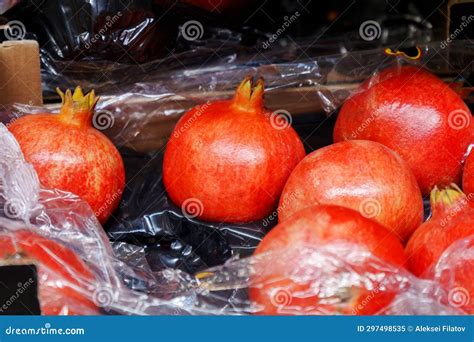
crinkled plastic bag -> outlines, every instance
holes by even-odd
[[[96,314],[101,313],[142,314],[150,312],[157,314],[173,314],[177,306],[170,300],[159,298],[157,290],[154,294],[150,291],[158,285],[157,278],[145,268],[131,267],[114,257],[113,251],[103,230],[89,206],[75,195],[58,190],[41,188],[36,174],[32,166],[25,161],[17,142],[4,125],[0,125],[0,143],[3,147],[0,151],[0,196],[1,202],[0,239],[2,264],[34,262],[38,270],[39,296],[42,312],[46,314]],[[142,292],[130,290],[127,281],[133,285],[133,281],[142,283]],[[167,288],[167,283],[161,288]]]
[[[444,255],[436,268],[437,280],[443,279],[443,288],[435,281],[417,279],[405,270],[385,264],[360,247],[345,243],[316,246],[304,246],[289,250],[272,252],[242,259],[232,259],[224,264],[193,275],[177,270],[168,269],[155,273],[148,268],[140,248],[127,245],[116,246],[115,251],[122,259],[117,258],[106,237],[88,205],[72,194],[56,190],[41,189],[33,168],[25,162],[18,145],[5,126],[0,125],[0,142],[4,148],[0,151],[2,213],[4,217],[0,219],[0,245],[6,237],[17,246],[32,244],[39,240],[17,239],[18,232],[28,232],[27,236],[39,235],[42,243],[35,246],[47,246],[53,241],[62,248],[43,248],[52,261],[38,263],[41,307],[45,313],[74,314],[116,313],[125,314],[257,314],[268,310],[262,304],[248,300],[248,289],[265,289],[273,291],[267,304],[275,306],[277,314],[325,314],[337,312],[356,314],[381,294],[390,300],[387,306],[380,310],[379,314],[454,314],[463,313],[451,301],[443,302],[449,288],[449,277],[444,277],[442,270],[449,267],[452,255],[472,258],[472,242],[460,242]],[[281,284],[282,278],[305,285],[305,291],[293,292],[288,288],[272,287],[272,283]],[[305,260],[304,264],[284,268],[289,272],[275,276],[271,273],[276,265],[291,265],[291,260]],[[364,291],[366,299],[354,307],[347,294],[355,290]],[[317,297],[312,307],[298,305],[298,298]],[[64,253],[74,253],[79,260],[71,266]],[[130,278],[141,283],[141,289],[132,290]]]
[[[77,277],[81,293],[85,298],[101,307],[100,311],[129,314],[256,314],[265,312],[269,304],[280,314],[331,314],[335,313],[358,314],[380,293],[384,294],[387,305],[379,310],[379,314],[463,314],[461,302],[466,300],[465,291],[460,292],[449,271],[453,269],[452,260],[462,257],[472,259],[472,248],[463,242],[447,251],[434,270],[434,280],[419,280],[406,271],[383,263],[358,247],[345,244],[306,247],[291,251],[275,251],[268,254],[239,259],[240,253],[223,254],[217,263],[225,262],[210,269],[211,263],[189,263],[192,267],[171,270],[175,265],[164,262],[161,253],[154,254],[162,266],[154,268],[149,246],[141,240],[160,239],[163,231],[170,232],[171,240],[181,242],[186,237],[196,235],[185,247],[170,243],[177,253],[179,261],[181,256],[204,260],[205,251],[197,252],[195,245],[199,240],[224,231],[235,232],[239,228],[228,225],[218,226],[191,220],[165,200],[160,175],[150,181],[162,195],[153,197],[158,203],[151,212],[142,213],[150,202],[135,206],[139,193],[135,188],[129,198],[125,194],[117,225],[107,227],[119,238],[112,248],[89,207],[74,195],[57,190],[41,188],[33,168],[25,162],[18,145],[4,127],[0,133],[3,149],[0,156],[2,175],[1,195],[12,214],[0,223],[8,231],[18,229],[18,221],[25,222],[21,226],[59,242],[74,251],[92,271],[92,277]],[[387,56],[379,49],[366,51],[346,51],[338,55],[322,56],[304,63],[251,66],[246,65],[189,70],[167,74],[148,82],[138,83],[119,94],[104,99],[97,111],[111,119],[112,125],[99,126],[117,145],[141,151],[160,151],[164,145],[153,145],[153,130],[164,125],[169,134],[177,118],[189,107],[200,101],[229,96],[234,83],[250,72],[261,74],[267,79],[269,104],[275,110],[279,108],[278,102],[272,102],[271,98],[277,99],[281,90],[305,88],[314,100],[314,114],[323,111],[324,115],[303,115],[304,111],[292,113],[293,123],[309,126],[309,131],[327,119],[360,82],[384,67],[405,60]],[[270,288],[282,279],[259,278],[255,271],[263,269],[259,265],[267,260],[270,271],[273,261],[286,264],[297,256],[305,258],[312,271],[299,274],[302,268],[297,265],[289,272],[280,276],[295,281],[303,281],[310,290],[301,292],[275,291],[271,302],[264,304],[250,301],[248,294],[249,289]],[[453,44],[449,50],[437,51],[437,42],[421,47],[425,54],[421,60],[409,62],[425,66],[441,75],[471,77],[466,63],[472,61],[472,44]],[[8,121],[26,113],[45,111],[17,105],[13,111],[5,113]],[[367,300],[354,307],[346,295],[355,289],[366,294]],[[321,304],[310,307],[298,305],[304,297],[314,297]],[[65,303],[61,313],[79,312],[74,303]],[[179,224],[186,225],[185,235],[179,235]],[[207,235],[195,234],[194,227],[200,227]],[[265,231],[259,231],[255,239],[257,243]],[[218,235],[218,241],[228,242],[227,237]],[[327,143],[319,137],[315,146]],[[466,94],[466,101],[472,100],[472,95]],[[365,271],[360,265],[372,265]],[[463,77],[449,79],[462,82]],[[126,211],[127,205],[137,211]],[[152,248],[162,247],[152,243]]]

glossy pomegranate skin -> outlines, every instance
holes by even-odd
[[[251,94],[249,77],[241,83],[233,100],[212,102],[191,109],[179,120],[167,145],[163,165],[163,180],[168,194],[174,203],[180,206],[186,206],[186,201],[196,201],[200,207],[198,215],[201,220],[225,222],[246,222],[258,220],[267,216],[276,208],[280,194],[288,177],[295,166],[305,155],[304,147],[296,132],[290,127],[278,128],[273,124],[272,113],[263,107],[263,83],[258,84]]]
[[[125,183],[125,173],[122,159],[118,151],[108,138],[92,126],[90,122],[82,122],[78,123],[73,120],[61,118],[61,114],[57,115],[48,113],[24,116],[13,122],[9,127],[10,132],[15,136],[27,161],[33,165],[43,186],[49,188],[54,188],[74,193],[87,201],[101,223],[105,222],[110,215],[118,206]],[[90,120],[90,113],[78,113],[81,120]]]
[[[447,256],[438,262],[435,275],[440,285],[445,291],[447,296],[442,303],[458,308],[471,315],[474,315],[474,258],[472,253],[474,250],[474,234],[470,237],[462,240],[451,246]]]
[[[474,202],[458,191],[446,193],[446,190],[442,198],[435,201],[432,194],[431,200],[432,212],[432,217],[418,228],[407,243],[406,252],[408,259],[408,267],[413,274],[423,277],[427,276],[430,269],[438,260],[444,251],[453,243],[458,240],[474,234]],[[436,188],[433,192],[438,191]]]
[[[463,174],[463,190],[465,194],[474,200],[474,152],[471,151],[465,162]]]
[[[35,264],[38,272],[38,290],[42,315],[94,315],[99,314],[99,310],[95,304],[75,288],[80,288],[85,281],[93,281],[93,275],[81,259],[71,250],[59,243],[26,230],[20,230],[10,235],[0,235],[0,258],[4,263],[9,264],[9,259],[17,263],[24,260],[25,264]]]
[[[399,239],[384,227],[376,222],[364,217],[360,213],[348,208],[331,205],[316,205],[300,211],[284,222],[280,223],[269,232],[259,244],[254,255],[258,255],[263,253],[281,251],[302,246],[308,246],[316,248],[323,245],[342,241],[362,246],[371,253],[374,257],[398,267],[404,268],[406,260],[402,244]],[[250,299],[264,308],[258,314],[274,315],[281,314],[273,303],[271,296],[275,289],[286,289],[294,293],[308,291],[310,284],[302,282],[297,283],[286,276],[294,269],[301,266],[304,260],[294,259],[287,262],[284,267],[272,266],[276,269],[268,269],[271,265],[265,264],[265,270],[259,270],[259,262],[255,264],[256,269],[253,278],[253,283],[259,285],[249,288]],[[352,297],[347,300],[345,307],[338,307],[325,304],[320,307],[330,314],[358,314],[363,315],[374,314],[389,304],[393,299],[395,293],[380,291],[372,295],[372,300],[364,301],[371,291],[361,288],[351,290]],[[305,309],[319,305],[317,296],[299,297],[293,296],[290,305],[301,307],[301,313],[305,312]],[[370,261],[367,265],[362,265],[360,271],[370,273],[371,269]],[[271,281],[265,278],[271,273]]]
[[[472,254],[474,239],[474,202],[472,197],[468,197],[458,189],[450,187],[441,191],[434,189],[431,196],[432,217],[417,229],[406,245],[407,264],[410,271],[417,276],[424,278],[436,278],[448,294],[444,304],[454,306],[470,314],[474,314],[474,258]],[[465,251],[453,244],[468,238],[471,239]],[[443,254],[455,246],[454,257],[451,250],[447,255]]]
[[[459,183],[461,179],[461,162],[469,144],[474,141],[474,125],[470,111],[459,95],[446,84],[427,71],[410,66],[386,69],[363,84],[358,91],[345,102],[339,113],[334,130],[334,142],[356,139],[377,141],[387,146],[401,156],[413,170],[423,194],[428,194],[435,185],[446,186],[452,183]]]
[[[376,220],[397,235],[404,242],[423,221],[423,200],[415,178],[406,163],[393,152],[386,147],[376,142],[359,140],[341,142],[316,150],[304,158],[293,171],[286,184],[280,200],[279,213],[279,221],[284,222],[295,213],[307,207],[317,204],[333,204],[348,207],[358,211],[367,217]]]

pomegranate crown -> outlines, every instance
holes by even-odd
[[[243,80],[237,88],[236,92],[232,101],[234,106],[241,110],[250,112],[254,112],[259,110],[263,108],[264,82],[263,78],[259,78],[253,85],[253,77],[250,75]]]
[[[95,94],[94,90],[92,90],[84,96],[81,87],[77,86],[73,93],[68,89],[63,93],[59,88],[55,89],[62,99],[62,104],[59,116],[61,120],[78,126],[91,126],[91,119],[96,105],[99,99]]]
[[[451,185],[441,190],[437,186],[432,190],[430,196],[430,203],[432,212],[442,211],[451,208],[456,205],[468,205],[468,198],[456,184],[451,184]]]

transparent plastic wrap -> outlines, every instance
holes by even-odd
[[[469,66],[474,54],[474,47],[470,41],[454,41],[442,49],[443,42],[434,42],[418,45],[421,54],[419,58],[405,57],[403,52],[416,50],[414,41],[407,41],[401,46],[394,44],[375,48],[362,44],[350,50],[343,44],[335,44],[334,49],[320,52],[316,47],[302,45],[288,50],[268,51],[258,55],[262,59],[256,60],[245,53],[228,63],[223,60],[212,61],[203,66],[188,65],[184,59],[181,68],[162,70],[158,73],[145,72],[142,76],[132,72],[133,77],[128,81],[101,85],[86,79],[77,79],[61,86],[75,87],[79,85],[84,89],[95,89],[102,99],[98,106],[103,112],[97,125],[119,146],[124,146],[139,152],[153,152],[163,148],[179,117],[187,110],[200,103],[231,97],[235,88],[246,75],[264,76],[266,91],[266,106],[273,110],[285,110],[290,113],[295,124],[312,124],[334,113],[357,86],[378,71],[397,63],[407,63],[422,66],[440,77],[461,93],[467,103],[472,103],[473,97],[469,84],[473,73]],[[51,104],[49,110],[58,110],[58,105]],[[386,53],[388,48],[397,56]],[[59,80],[62,75],[55,75]]]
[[[319,4],[288,4],[284,7],[293,9],[286,16],[264,2],[221,2],[210,5],[206,2],[178,1],[127,0],[120,2],[106,0],[38,1],[21,2],[20,8],[13,14],[14,18],[27,23],[27,30],[37,37],[41,45],[42,75],[45,98],[53,96],[56,87],[71,87],[80,82],[85,87],[92,87],[102,93],[114,93],[120,88],[159,77],[164,72],[186,68],[200,68],[220,64],[232,68],[239,65],[258,65],[289,62],[308,57],[337,54],[343,50],[350,51],[394,44],[401,41],[426,43],[432,40],[433,32],[431,24],[421,18],[414,5],[408,12],[413,13],[387,15],[377,10],[368,12],[376,20],[379,31],[376,38],[361,36],[357,30],[343,34],[331,34],[329,39],[324,35],[326,28],[313,32],[314,36],[298,39],[284,36],[274,39],[275,27],[260,27],[266,34],[247,26],[259,27],[262,21],[257,19],[262,13],[283,19],[292,29],[299,27],[297,36],[306,36],[316,29],[314,15],[309,15],[308,7],[322,14],[326,6]],[[224,15],[221,7],[229,9],[242,7],[248,10],[233,10],[230,16]],[[355,4],[359,11],[367,15],[367,8]],[[199,8],[203,7],[209,9],[211,13]],[[309,24],[304,30],[303,23]],[[335,24],[342,24],[342,19]]]
[[[110,239],[142,246],[153,270],[158,271],[167,267],[177,268],[190,273],[220,264],[232,256],[249,256],[267,231],[276,224],[275,215],[260,221],[239,225],[218,222],[210,223],[187,217],[168,198],[161,179],[162,156],[166,142],[180,116],[188,109],[199,103],[231,97],[238,82],[249,74],[264,76],[266,90],[265,103],[271,110],[287,112],[293,126],[304,141],[308,152],[332,143],[332,133],[336,111],[359,84],[386,67],[405,63],[423,66],[445,80],[460,93],[469,105],[473,98],[468,86],[473,71],[469,68],[474,52],[474,48],[470,42],[454,42],[445,49],[440,49],[441,42],[418,46],[422,54],[417,60],[400,55],[388,55],[384,49],[344,51],[339,54],[318,57],[300,62],[250,66],[246,65],[236,65],[230,68],[226,65],[218,64],[212,67],[191,69],[164,73],[152,81],[143,81],[112,95],[101,96],[94,118],[94,126],[109,136],[116,145],[120,147],[126,168],[127,184],[120,206],[105,227]],[[51,105],[46,108],[34,108],[17,104],[13,109],[2,112],[2,121],[6,124],[27,113],[50,112],[59,112],[59,105]],[[430,213],[427,205],[426,216]]]
[[[465,239],[459,240],[452,244],[443,254],[432,271],[433,278],[436,279],[441,288],[445,289],[441,302],[463,310],[470,314],[474,313],[474,288],[472,283],[474,268],[474,235]],[[464,279],[472,279],[469,283],[465,284]]]
[[[382,49],[346,52],[336,55],[318,57],[306,62],[229,68],[218,65],[214,68],[190,70],[165,74],[153,81],[138,83],[113,96],[105,96],[98,106],[94,121],[95,127],[105,132],[121,149],[126,165],[129,188],[124,193],[121,205],[105,227],[114,244],[108,246],[107,237],[86,205],[73,195],[56,190],[40,189],[34,170],[24,162],[18,147],[4,129],[6,151],[1,160],[5,173],[3,194],[6,201],[24,204],[25,210],[11,210],[22,214],[18,217],[45,236],[57,239],[73,249],[92,269],[93,281],[86,276],[78,277],[88,299],[98,297],[96,290],[102,287],[111,311],[119,313],[158,314],[264,314],[266,307],[249,299],[248,289],[272,289],[272,283],[280,284],[282,277],[297,283],[305,283],[304,291],[292,291],[283,291],[283,297],[268,294],[274,301],[269,303],[282,314],[359,314],[359,310],[347,295],[348,291],[363,293],[369,302],[381,293],[389,301],[376,314],[451,314],[464,312],[449,299],[455,282],[443,271],[432,280],[419,280],[405,270],[386,264],[358,246],[337,243],[318,246],[303,246],[297,250],[281,251],[240,259],[241,256],[249,255],[268,230],[276,223],[275,217],[244,225],[202,222],[186,215],[167,199],[161,180],[161,158],[165,142],[179,116],[194,104],[231,96],[231,89],[249,73],[265,77],[267,105],[273,110],[285,109],[310,151],[331,143],[334,114],[342,103],[360,83],[387,66],[409,63],[425,67],[449,82],[470,104],[473,95],[463,86],[472,76],[470,65],[474,51],[471,43],[454,43],[446,50],[438,50],[439,42],[419,47],[423,55],[417,59],[390,56]],[[472,258],[472,248],[461,241],[459,247],[446,252],[436,269],[450,270],[452,258]],[[3,113],[2,121],[7,123],[24,114],[57,110],[54,105],[46,109],[18,105]],[[305,260],[304,265],[296,265],[275,279],[271,273],[272,263],[286,265],[288,260]],[[315,297],[322,304],[309,307],[298,304],[301,299]],[[24,168],[13,167],[19,162]],[[4,224],[11,229],[9,221]]]
[[[436,276],[433,281],[417,279],[404,269],[383,262],[360,246],[341,241],[308,245],[302,244],[286,250],[277,250],[241,259],[233,258],[221,265],[192,275],[179,270],[167,269],[160,272],[151,272],[145,260],[142,248],[122,243],[110,246],[103,231],[88,206],[74,195],[56,190],[41,189],[33,168],[25,162],[16,141],[3,124],[0,128],[0,141],[4,147],[1,153],[1,191],[3,216],[0,220],[0,242],[4,248],[3,263],[21,263],[25,257],[38,268],[39,297],[43,313],[56,314],[94,314],[103,313],[126,314],[196,314],[229,315],[258,314],[269,310],[264,305],[272,305],[277,314],[360,314],[366,305],[383,297],[386,304],[376,314],[463,314],[459,307],[459,295],[452,297],[450,277],[443,277],[438,270],[448,269],[459,257],[472,259],[472,239],[456,242],[443,256],[435,269]],[[270,301],[265,304],[250,300],[248,294],[253,289],[269,292]],[[357,294],[359,301],[351,301],[349,293]],[[133,289],[131,279],[140,286]],[[441,278],[444,282],[441,288],[438,282]],[[308,298],[313,305],[300,305],[308,302]],[[303,261],[292,265],[293,260]]]
[[[433,315],[462,314],[459,303],[459,298],[446,300],[448,293],[439,287],[437,280],[423,280],[415,277],[406,270],[386,263],[375,257],[359,245],[342,242],[334,242],[317,246],[304,245],[284,250],[278,250],[239,260],[232,260],[221,266],[209,269],[196,275],[197,281],[201,288],[207,289],[205,297],[201,300],[215,306],[219,301],[224,308],[221,314],[234,313],[291,315],[368,314],[397,315]],[[247,291],[257,291],[260,301],[249,301]],[[459,249],[457,253],[466,253],[467,249]],[[381,310],[373,311],[373,307],[380,307]],[[229,295],[230,289],[236,289]],[[449,254],[444,255],[449,259]]]
[[[43,314],[86,315],[105,313],[134,314],[144,314],[150,311],[157,314],[173,314],[177,307],[171,301],[150,295],[150,290],[157,286],[157,279],[148,268],[139,266],[140,258],[136,256],[132,267],[114,257],[111,245],[89,206],[75,195],[57,190],[42,189],[33,167],[25,161],[17,142],[4,125],[0,125],[0,140],[2,147],[0,159],[0,196],[1,200],[0,237],[2,266],[9,265],[34,265],[37,270],[39,303]],[[136,284],[146,292],[131,291]]]
[[[448,80],[463,93],[464,82],[472,77],[467,67],[472,51],[465,45],[460,52],[454,46],[451,50],[453,65],[458,65],[464,73],[459,73],[450,67],[442,67],[445,62],[439,53],[432,44],[421,48],[423,52],[422,58],[418,60],[388,56],[382,49],[362,52],[352,52],[350,56],[343,55],[317,58],[305,64],[283,64],[249,69],[245,68],[220,72],[214,70],[200,71],[190,76],[180,75],[162,83],[172,87],[178,96],[168,104],[175,107],[174,111],[163,109],[161,119],[152,115],[143,117],[148,123],[139,134],[149,139],[137,138],[138,144],[132,143],[134,151],[128,148],[123,154],[131,187],[125,191],[121,206],[106,226],[110,238],[147,245],[153,252],[152,266],[156,271],[165,264],[189,271],[194,271],[219,264],[231,255],[249,255],[264,235],[276,222],[273,216],[252,224],[236,225],[225,223],[208,223],[184,216],[182,210],[170,201],[163,186],[161,178],[163,144],[151,145],[157,143],[157,137],[166,139],[174,126],[175,118],[202,96],[201,102],[212,100],[217,96],[231,97],[230,87],[250,72],[264,77],[266,82],[266,104],[275,111],[284,110],[288,112],[293,126],[306,143],[307,151],[331,144],[335,112],[345,98],[355,90],[357,84],[379,70],[391,65],[408,62],[413,64],[431,66],[431,70]],[[140,94],[146,93],[155,87],[155,83],[143,83]],[[356,74],[354,61],[355,56],[366,63]],[[155,151],[147,155],[137,153],[145,146]],[[354,73],[353,78],[341,78],[341,74]],[[464,91],[465,100],[472,100],[470,93]],[[195,88],[192,97],[188,96],[190,86]],[[226,91],[215,91],[224,85]],[[233,80],[228,84],[223,84],[228,79]],[[429,215],[428,204],[425,217]],[[321,68],[322,63],[326,65],[325,69]],[[451,78],[454,72],[457,78]]]

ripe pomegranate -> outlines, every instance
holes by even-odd
[[[474,314],[474,234],[469,237],[455,242],[445,251],[438,261],[433,275],[445,292],[441,299],[442,303],[462,310],[470,315]]]
[[[15,232],[0,236],[0,259],[3,264],[33,264],[37,267],[38,277],[38,292],[42,315],[90,315],[99,314],[99,308],[80,291],[84,281],[93,281],[93,275],[81,259],[72,251],[59,243],[27,230],[19,230]]]
[[[265,109],[263,102],[264,84],[262,79],[258,80],[252,91],[251,77],[247,77],[239,86],[233,99],[208,103],[192,108],[179,120],[167,145],[163,166],[163,181],[170,198],[191,216],[211,221],[238,222],[248,222],[264,218],[274,210],[286,180],[295,166],[305,155],[304,147],[297,134],[283,117]]]
[[[463,191],[469,196],[474,196],[474,152],[471,152],[467,158],[465,162],[463,174]]]
[[[474,234],[474,198],[469,198],[456,187],[449,187],[443,190],[436,188],[432,191],[430,201],[432,213],[431,218],[420,226],[415,232],[409,240],[406,247],[406,251],[408,258],[408,267],[415,275],[422,276],[436,263],[443,252],[455,241],[469,236]]]
[[[295,213],[307,207],[317,204],[333,204],[348,207],[358,211],[363,215],[379,222],[398,236],[404,242],[423,221],[423,203],[421,194],[415,178],[406,163],[387,147],[372,141],[353,140],[340,142],[317,150],[308,155],[299,163],[290,176],[285,186],[280,200],[279,213],[279,221],[283,222]]]
[[[365,82],[356,93],[344,103],[337,119],[334,131],[334,141],[339,141],[356,139],[373,140],[385,145],[397,153],[409,164],[415,175],[423,194],[428,194],[435,185],[442,186],[461,182],[461,162],[466,152],[468,145],[474,141],[474,124],[469,109],[457,93],[435,76],[428,72],[411,66],[388,68]]]
[[[93,91],[84,96],[79,86],[72,95],[68,89],[65,94],[58,90],[63,102],[59,115],[49,113],[29,115],[20,118],[10,125],[9,129],[18,141],[26,160],[33,165],[43,186],[71,192],[79,196],[89,204],[101,223],[105,222],[118,205],[124,188],[125,180],[125,174],[123,162],[118,151],[108,138],[92,126],[92,116],[97,100]]]
[[[407,266],[415,275],[425,278],[435,277],[448,292],[447,304],[460,308],[471,314],[474,314],[474,285],[473,281],[474,269],[474,258],[472,253],[474,245],[474,195],[466,196],[455,186],[440,190],[436,187],[431,194],[432,217],[418,228],[408,242],[406,249],[406,253],[408,260]],[[455,244],[461,240],[471,237],[470,245],[464,246],[465,250],[461,250]],[[447,255],[443,254],[453,246],[457,247]]]
[[[300,211],[287,220],[274,227],[263,239],[258,246],[254,255],[264,257],[268,252],[268,262],[256,259],[249,289],[249,298],[263,309],[257,313],[270,315],[281,314],[335,313],[368,315],[376,313],[388,305],[403,286],[399,271],[403,268],[406,260],[402,244],[397,237],[380,224],[349,208],[331,205],[316,205]],[[323,258],[297,252],[309,247],[316,249],[342,242],[352,244],[344,248],[354,249],[353,244],[373,255],[353,264],[354,260],[361,257],[363,253],[346,260],[335,260],[342,255],[336,250],[332,251],[335,256],[327,265]],[[280,260],[277,254],[282,252],[286,254],[291,253],[290,260]],[[376,279],[383,274],[384,280]],[[391,269],[386,263],[396,266]]]

